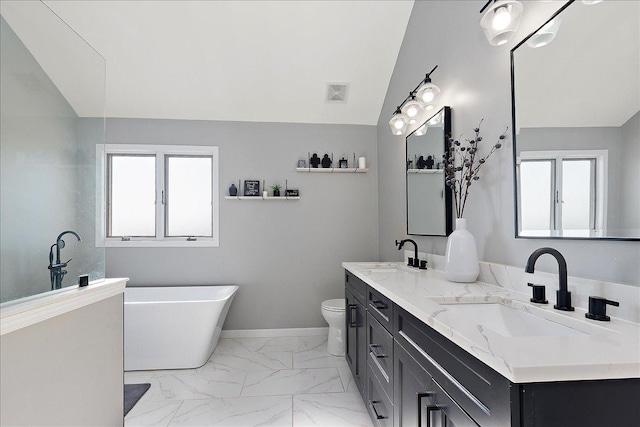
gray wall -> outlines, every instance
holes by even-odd
[[[377,261],[378,247],[376,128],[371,126],[325,125],[134,119],[107,119],[107,143],[212,145],[219,146],[220,170],[220,246],[216,248],[106,248],[106,273],[108,277],[130,277],[130,286],[222,284],[235,284],[241,286],[229,312],[225,329],[293,328],[327,326],[319,312],[322,300],[344,296],[344,282],[341,261]],[[267,185],[288,180],[289,188],[300,189],[301,200],[288,202],[224,200],[230,183],[238,184],[238,179],[266,179]],[[309,151],[318,153],[333,152],[336,161],[343,152],[366,157],[370,172],[362,174],[316,174],[295,172],[297,160],[306,158]]]
[[[0,339],[0,408],[0,426],[113,426],[122,425],[123,413],[123,295],[118,295],[4,335]]]
[[[443,91],[440,106],[448,105],[452,107],[453,134],[469,136],[483,117],[482,134],[488,148],[511,122],[510,73],[509,51],[516,43],[541,25],[560,5],[556,3],[524,1],[525,11],[517,39],[501,47],[491,47],[484,36],[479,25],[481,1],[427,1],[415,3],[378,123],[379,193],[380,260],[400,260],[401,256],[392,243],[405,235],[404,166],[404,137],[391,135],[388,121],[395,108],[433,65],[440,65],[431,78]],[[479,255],[482,260],[524,267],[528,255],[538,247],[553,246],[566,256],[570,275],[640,285],[640,245],[636,242],[590,241],[514,239],[514,214],[512,150],[510,139],[484,167],[480,181],[473,185],[464,215],[468,220],[468,227],[477,240]],[[420,251],[445,254],[446,237],[418,237]],[[558,269],[546,256],[538,263],[540,269],[554,272]]]

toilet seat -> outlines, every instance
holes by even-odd
[[[345,311],[345,300],[343,299],[330,299],[332,300],[327,300],[323,302],[321,306],[323,310],[335,312],[341,312]]]

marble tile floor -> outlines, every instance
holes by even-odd
[[[125,418],[125,427],[142,426],[198,426],[243,427],[263,426],[284,427],[363,427],[372,425],[361,397],[358,392],[344,357],[331,356],[326,351],[326,336],[221,339],[214,353],[205,365],[197,369],[125,372],[125,383],[149,382],[152,386]]]

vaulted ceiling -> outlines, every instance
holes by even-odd
[[[43,2],[106,59],[106,117],[122,117],[276,122],[376,124],[413,5],[412,1],[63,1],[47,1]],[[87,84],[77,73],[69,72],[69,63],[83,70],[97,65],[80,65],[71,53],[51,48],[52,40],[64,38],[55,32],[69,31],[44,25],[38,19],[51,19],[18,2],[3,1],[2,12],[8,23],[21,38],[80,116],[99,116],[99,109],[87,96]],[[346,103],[326,102],[327,83],[349,83]],[[93,87],[100,72],[96,68],[93,72]]]

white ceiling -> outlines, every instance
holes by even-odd
[[[117,117],[319,123],[376,124],[413,5],[413,1],[47,1],[46,4],[106,59],[106,116]],[[52,26],[43,26],[35,17],[34,7],[3,0],[2,13],[80,116],[95,116],[101,114],[94,101],[86,96],[87,84],[78,74],[69,72],[67,57],[74,56],[52,48]],[[327,82],[350,82],[347,104],[329,103],[324,100]],[[95,55],[92,66],[93,87],[99,73],[95,69]]]

